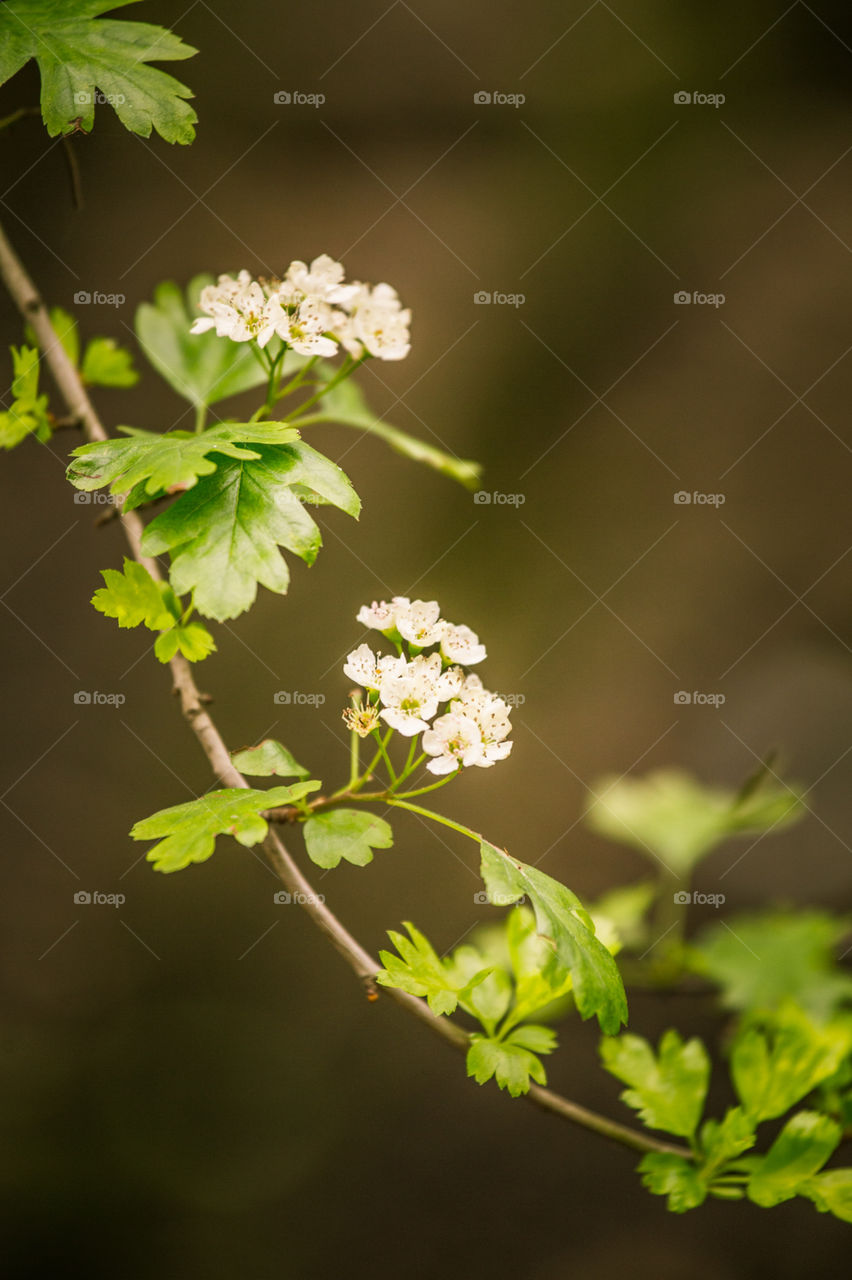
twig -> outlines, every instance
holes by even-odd
[[[45,305],[0,225],[0,274],[23,317],[31,325],[49,367],[71,415],[79,419],[86,437],[93,442],[109,438],[77,373],[56,334]],[[321,900],[274,830],[270,831],[262,847],[276,874],[364,984],[369,998],[376,999],[375,977],[381,967]],[[205,706],[188,662],[178,654],[169,664],[181,709],[208,758],[218,782],[233,788],[250,786],[234,765],[226,746]],[[541,1086],[532,1085],[527,1097],[535,1106],[638,1151],[674,1153],[691,1160],[689,1150],[658,1140],[591,1111]],[[424,1001],[396,989],[385,988],[392,999],[459,1051],[467,1051],[469,1035],[455,1023],[433,1014]],[[134,558],[156,578],[162,578],[157,562],[143,554],[140,545],[145,526],[135,510],[119,516]]]

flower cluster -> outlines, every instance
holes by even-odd
[[[484,660],[487,651],[471,628],[442,620],[438,603],[395,597],[389,602],[375,602],[360,609],[356,619],[366,627],[380,631],[396,647],[396,654],[381,655],[364,642],[348,656],[343,672],[367,692],[366,701],[344,713],[348,726],[363,736],[377,727],[379,719],[407,738],[422,734],[422,751],[431,758],[426,768],[435,775],[451,774],[463,766],[490,767],[511,752],[509,708],[502,698],[486,690],[478,676],[463,669]],[[443,715],[437,712],[446,703]]]
[[[193,322],[191,333],[202,333],[214,328],[218,336],[238,342],[256,341],[263,348],[276,335],[298,354],[327,358],[335,355],[340,345],[356,360],[368,355],[385,360],[400,360],[410,351],[409,332],[411,310],[403,309],[395,290],[384,282],[373,287],[359,282],[344,283],[344,266],[327,255],[320,255],[309,264],[294,260],[281,280],[254,279],[247,270],[240,271],[236,278],[223,273],[216,284],[202,288],[198,306],[204,314]]]

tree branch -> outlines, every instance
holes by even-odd
[[[0,274],[25,321],[30,324],[71,417],[79,421],[89,442],[109,439],[75,367],[67,355],[51,323],[48,310],[0,224]],[[364,984],[371,1001],[379,996],[373,980],[381,966],[357,941],[319,897],[274,830],[270,831],[262,847],[275,873]],[[198,689],[189,663],[178,654],[169,663],[181,710],[202,747],[219,782],[230,787],[249,787],[245,777],[237,770]],[[671,1152],[691,1160],[688,1149],[663,1142],[591,1111],[547,1089],[533,1084],[527,1097],[535,1106],[638,1151]],[[395,989],[383,988],[391,998],[457,1050],[467,1051],[469,1035],[458,1024],[432,1014],[425,1001]],[[157,562],[142,554],[141,541],[145,526],[136,511],[121,514],[120,518],[132,555],[154,578],[163,579]]]

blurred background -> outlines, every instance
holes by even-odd
[[[263,592],[251,613],[216,631],[218,651],[199,674],[231,748],[275,734],[328,782],[346,775],[341,656],[359,640],[358,606],[393,593],[439,599],[445,615],[475,627],[489,647],[485,682],[517,699],[512,760],[444,792],[445,809],[590,898],[645,871],[640,859],[579,825],[586,790],[602,775],[680,764],[707,780],[737,785],[772,746],[807,789],[813,816],[786,834],[726,846],[701,866],[699,888],[726,896],[726,914],[769,901],[851,907],[850,448],[852,232],[852,17],[842,1],[691,5],[662,0],[498,6],[482,3],[195,4],[140,3],[124,16],[169,24],[201,54],[170,69],[193,88],[200,124],[190,149],[130,137],[102,106],[92,136],[74,138],[86,208],[74,211],[62,149],[34,118],[3,132],[2,220],[49,302],[71,308],[77,291],[123,295],[122,304],[75,308],[83,332],[131,342],[134,311],[160,281],[241,268],[270,273],[325,251],[344,260],[349,277],[392,282],[415,314],[410,358],[363,369],[361,386],[387,420],[484,466],[483,500],[348,429],[319,427],[311,441],[343,463],[365,503],[358,526],[334,509],[320,512],[325,548],[311,570],[296,562],[287,598]],[[224,840],[211,862],[164,880],[126,834],[135,819],[206,790],[209,770],[140,634],[121,633],[88,605],[101,568],[121,565],[122,532],[73,499],[63,473],[71,432],[43,448],[31,442],[3,460],[4,889],[0,1158],[7,1274],[24,1279],[75,1266],[89,1277],[366,1275],[397,1261],[409,1277],[487,1275],[497,1266],[527,1280],[632,1273],[665,1277],[801,1276],[817,1253],[828,1275],[849,1258],[844,1226],[795,1201],[770,1211],[720,1201],[679,1219],[640,1188],[632,1155],[465,1079],[461,1061],[385,999],[369,1006],[348,970],[298,910],[274,904],[275,881],[259,860]],[[315,878],[332,906],[369,949],[409,918],[446,950],[495,912],[477,903],[476,849],[411,817],[367,871],[347,866]],[[572,1021],[547,1069],[554,1088],[627,1121],[616,1083],[597,1068],[595,1027]],[[191,426],[183,405],[138,355],[140,386],[96,397],[107,426]],[[668,1025],[715,1038],[720,1023],[704,1001],[632,998],[631,1029],[655,1037]],[[0,116],[39,96],[32,65],[0,92]],[[75,905],[77,890],[125,894],[121,908]],[[123,706],[74,704],[77,689],[121,693]],[[278,689],[324,696],[322,706],[275,704]],[[16,313],[1,298],[3,345],[21,338]],[[319,105],[274,102],[279,93],[324,96]],[[716,914],[697,907],[693,930]]]

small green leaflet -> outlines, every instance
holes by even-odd
[[[667,1196],[667,1206],[671,1212],[680,1213],[700,1206],[706,1198],[708,1189],[693,1164],[687,1160],[674,1154],[653,1152],[644,1156],[638,1167],[642,1175],[643,1185],[654,1194]]]
[[[630,1034],[602,1040],[601,1055],[605,1068],[630,1087],[621,1094],[622,1100],[638,1111],[641,1119],[650,1128],[660,1129],[672,1134],[692,1138],[700,1121],[709,1082],[710,1064],[705,1047],[696,1037],[684,1043],[676,1031],[668,1030],[661,1039],[657,1056],[646,1039]]]
[[[72,365],[79,370],[83,382],[89,385],[117,387],[131,387],[137,383],[139,375],[133,366],[130,352],[116,343],[112,338],[100,337],[92,338],[87,344],[80,368],[80,340],[76,320],[61,307],[52,307],[49,313],[51,323]],[[26,329],[27,342],[38,345],[33,329],[28,325]]]
[[[112,495],[125,494],[141,485],[149,497],[173,490],[192,488],[199,477],[214,473],[220,460],[208,456],[214,454],[240,460],[260,458],[261,454],[251,445],[289,443],[298,439],[298,432],[283,423],[221,423],[201,433],[176,430],[164,433],[154,433],[130,427],[119,428],[127,438],[93,442],[78,447],[71,452],[74,459],[68,469],[68,478],[77,489],[89,491],[109,485]]]
[[[459,969],[451,960],[440,958],[425,936],[409,922],[404,922],[411,939],[396,931],[388,931],[388,936],[399,953],[398,957],[385,949],[379,953],[385,968],[377,974],[376,980],[380,985],[402,990],[412,995],[426,998],[432,1012],[437,1015],[448,1015],[454,1012],[460,1002],[464,1007],[473,989],[493,971],[488,966],[472,974]]]
[[[734,1044],[731,1061],[731,1073],[738,1097],[747,1113],[756,1123],[781,1116],[836,1071],[852,1049],[852,1028],[848,1019],[820,1026],[813,1023],[792,1004],[780,1013],[765,1031],[751,1025],[740,1032]]]
[[[839,969],[835,956],[836,946],[849,931],[850,919],[813,910],[777,911],[731,918],[729,927],[716,923],[703,931],[689,950],[689,967],[722,986],[722,1001],[727,1008],[748,1011],[774,1012],[785,1002],[792,999],[817,1021],[831,1016],[840,1006],[852,1000],[852,975]]]
[[[299,764],[288,749],[275,739],[267,739],[256,746],[231,753],[232,762],[241,773],[252,776],[274,776],[304,778],[309,777],[310,771]]]
[[[819,1174],[799,1186],[798,1193],[812,1200],[820,1212],[830,1212],[841,1220],[852,1223],[852,1168],[842,1168]]]
[[[156,582],[144,567],[133,560],[125,557],[123,571],[109,569],[101,571],[106,585],[98,590],[92,598],[94,607],[108,617],[115,618],[121,628],[132,628],[143,624],[149,629],[163,632],[154,643],[155,656],[163,663],[168,662],[179,650],[190,662],[201,661],[217,648],[212,637],[205,627],[195,622],[183,623],[183,611],[169,584]]]
[[[381,420],[368,408],[361,389],[351,378],[335,386],[323,399],[317,411],[305,418],[305,422],[332,422],[356,428],[381,438],[397,452],[412,460],[426,465],[458,482],[472,490],[478,487],[481,475],[481,465],[472,461],[460,459]]]
[[[194,140],[196,113],[184,100],[192,95],[190,90],[169,74],[148,65],[150,61],[180,60],[192,56],[196,50],[162,27],[134,21],[99,20],[99,15],[117,6],[105,0],[7,0],[0,8],[0,84],[4,83],[34,56],[41,72],[41,113],[51,137],[81,129],[89,133],[93,127],[96,90],[103,94],[127,129],[146,138],[154,127],[167,142],[188,143]]]
[[[202,288],[214,283],[214,276],[205,274],[192,278],[184,294],[174,282],[164,282],[155,289],[154,303],[142,303],[136,311],[135,326],[138,340],[150,363],[176,392],[196,407],[209,406],[225,398],[266,383],[268,374],[254,356],[249,345],[221,339],[212,331],[201,334],[190,334],[190,327],[199,314],[198,299]]]
[[[547,1083],[546,1072],[537,1054],[552,1052],[556,1045],[555,1033],[547,1027],[528,1024],[517,1028],[502,1040],[473,1033],[467,1056],[467,1073],[481,1085],[494,1078],[501,1089],[506,1089],[513,1098],[528,1093],[531,1080],[542,1086]]]
[[[356,866],[364,866],[373,860],[373,848],[381,849],[390,848],[393,843],[393,834],[389,823],[380,817],[360,810],[348,809],[337,809],[312,815],[304,824],[304,835],[308,855],[316,865],[328,869],[337,867],[342,859]]]
[[[723,1121],[707,1120],[701,1128],[699,1144],[704,1161],[702,1172],[705,1177],[709,1177],[729,1161],[744,1153],[754,1145],[756,1134],[752,1123],[741,1107],[732,1107],[727,1111]]]
[[[130,833],[135,840],[159,839],[158,843],[146,854],[147,860],[154,863],[154,869],[166,873],[177,871],[194,862],[203,862],[213,854],[217,835],[230,834],[244,847],[250,847],[265,839],[269,826],[261,814],[265,811],[294,803],[321,787],[319,781],[301,781],[292,785],[263,790],[229,788],[210,792],[196,800],[162,810],[135,824]]]
[[[22,442],[27,436],[34,434],[39,441],[43,442],[50,438],[51,429],[47,411],[48,396],[38,394],[39,368],[40,355],[37,349],[23,346],[19,348],[10,347],[13,363],[13,377],[11,389],[13,400],[9,409],[0,413],[0,446],[8,450]]]
[[[257,445],[258,461],[229,459],[220,463],[213,475],[205,476],[147,527],[142,543],[143,553],[154,556],[168,550],[172,553],[171,582],[178,594],[193,593],[194,606],[202,614],[221,621],[238,616],[253,605],[259,584],[283,595],[287,590],[290,575],[278,546],[287,548],[311,565],[322,543],[319,530],[292,487],[303,486],[357,518],[361,504],[345,474],[332,462],[300,441],[275,448]]]
[[[593,923],[577,897],[569,889],[547,875],[517,860],[483,840],[481,846],[481,873],[492,904],[506,905],[528,895],[534,909],[538,931],[550,943],[559,964],[571,974],[576,1007],[584,1019],[597,1015],[602,1031],[613,1035],[627,1019],[627,1001],[621,977],[611,954],[595,936]]]
[[[765,1156],[751,1157],[748,1162],[751,1174],[747,1187],[747,1196],[755,1203],[763,1207],[771,1207],[793,1198],[799,1192],[800,1186],[818,1172],[837,1147],[842,1136],[840,1127],[829,1118],[819,1113],[803,1111],[793,1116],[785,1125]]]
[[[595,832],[651,855],[678,874],[685,874],[728,836],[778,830],[800,819],[806,812],[795,790],[770,780],[746,794],[703,785],[679,770],[662,770],[640,778],[605,777],[596,782],[587,806],[587,821]]]

